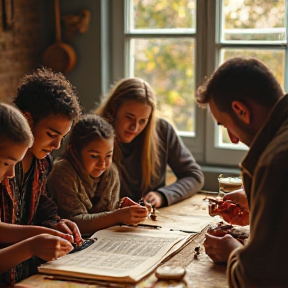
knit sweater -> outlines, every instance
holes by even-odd
[[[78,226],[82,234],[90,234],[94,232],[93,227],[98,218],[115,209],[119,201],[119,178],[117,169],[114,163],[98,178],[94,180],[85,170],[76,153],[72,151],[70,152],[67,157],[55,162],[52,170],[47,180],[47,188],[48,194],[52,196],[58,207],[59,214],[64,218],[67,218],[75,222]]]

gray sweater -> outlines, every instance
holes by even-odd
[[[153,183],[147,191],[141,191],[141,179],[142,175],[141,162],[142,141],[141,134],[134,139],[131,143],[120,143],[119,145],[123,155],[122,167],[118,167],[121,182],[120,195],[122,197],[127,196],[131,198],[135,201],[139,201],[141,197],[151,191],[158,191],[163,197],[164,203],[162,206],[174,204],[193,195],[203,187],[204,181],[204,177],[199,165],[196,162],[194,158],[187,148],[186,148],[174,129],[168,122],[162,119],[158,119],[156,127],[160,142],[160,161],[161,165],[158,178],[153,180]],[[166,173],[166,168],[168,164],[177,177],[177,181],[171,185],[165,187]]]

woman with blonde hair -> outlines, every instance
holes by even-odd
[[[191,196],[202,188],[204,180],[203,173],[194,158],[182,142],[171,125],[163,119],[156,117],[156,97],[154,91],[148,83],[139,78],[127,78],[120,81],[113,87],[105,103],[96,110],[96,114],[103,117],[114,127],[116,138],[114,152],[114,159],[119,171],[121,185],[120,192],[121,197],[127,196],[135,201],[139,201],[142,197],[148,202],[156,207],[160,207],[173,204]],[[168,186],[165,186],[167,164],[169,165],[177,178],[176,182]]]

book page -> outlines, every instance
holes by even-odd
[[[67,255],[56,260],[52,261],[40,266],[38,270],[42,273],[68,275],[78,277],[85,277],[93,279],[108,279],[117,278],[128,281],[137,281],[147,274],[146,272],[152,269],[163,260],[169,251],[173,252],[173,246],[177,243],[182,242],[181,245],[188,241],[191,236],[186,234],[167,230],[147,229],[143,228],[121,227],[112,227],[107,229],[101,230],[95,233],[92,237],[98,240],[89,247],[82,251]]]
[[[198,193],[192,197],[185,200],[177,203],[170,206],[164,207],[159,209],[158,214],[156,211],[157,219],[156,224],[164,228],[168,228],[178,230],[194,231],[199,233],[208,225],[215,221],[216,218],[220,222],[220,217],[210,217],[208,210],[208,206],[209,202],[204,200],[205,196],[212,196],[204,193]],[[152,224],[156,223],[150,219],[146,219],[143,223]]]

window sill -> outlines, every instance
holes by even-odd
[[[210,166],[206,166],[202,165],[201,168],[204,174],[205,183],[203,189],[203,190],[212,191],[218,191],[218,178],[219,174],[223,174],[223,173],[239,175],[240,174],[240,170],[239,168],[219,167]],[[167,168],[166,185],[169,185],[176,181],[176,177],[175,176],[169,167]]]

